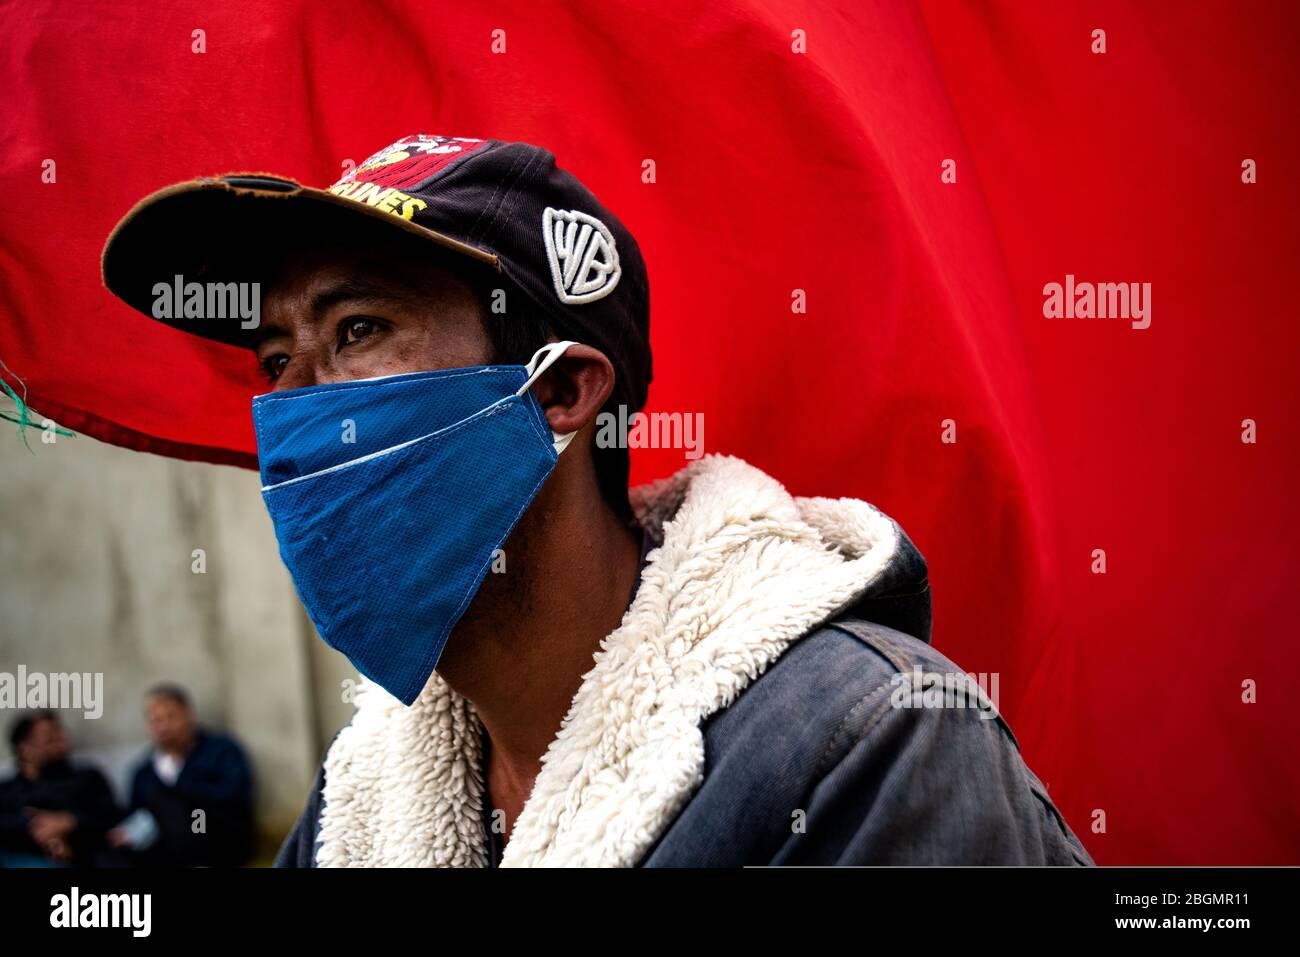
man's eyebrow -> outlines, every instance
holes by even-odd
[[[390,281],[382,283],[355,276],[340,280],[313,295],[310,305],[310,310],[313,315],[317,315],[342,302],[358,300],[376,302],[408,302],[415,298],[413,291],[406,288],[403,284]]]
[[[359,275],[354,275],[332,282],[312,295],[309,304],[310,321],[319,321],[324,312],[340,303],[352,302],[419,304],[424,301],[420,292],[412,285],[400,279],[386,277],[382,282]],[[263,343],[272,338],[291,335],[288,330],[272,322],[264,322],[253,336],[252,348],[256,349]]]

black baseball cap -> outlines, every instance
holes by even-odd
[[[526,143],[421,134],[404,137],[361,163],[325,190],[266,173],[241,173],[196,179],[168,187],[143,199],[124,216],[107,239],[102,258],[103,282],[112,293],[145,315],[184,331],[233,345],[252,346],[256,332],[234,318],[157,316],[158,284],[247,282],[258,276],[252,260],[265,253],[258,240],[274,234],[276,243],[292,241],[293,229],[363,231],[380,223],[427,243],[453,269],[459,260],[475,271],[501,275],[543,313],[558,336],[589,344],[607,354],[617,373],[616,396],[634,411],[644,406],[652,372],[649,338],[649,290],[644,262],[632,233],[574,176],[557,166],[552,152]]]

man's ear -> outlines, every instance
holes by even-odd
[[[594,419],[613,391],[616,376],[611,363],[604,353],[588,345],[576,344],[569,347],[534,384],[533,391],[539,401],[551,428],[557,435],[578,431]]]

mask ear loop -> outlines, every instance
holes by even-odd
[[[539,377],[556,361],[560,358],[569,347],[578,344],[568,340],[549,344],[539,349],[525,366],[529,377],[516,393],[516,396],[523,396]],[[564,451],[577,433],[573,432],[561,435],[552,430],[553,444],[557,456]]]

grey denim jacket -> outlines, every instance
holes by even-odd
[[[986,719],[978,708],[895,708],[900,678],[914,673],[953,674],[961,670],[928,643],[930,602],[923,559],[909,543],[890,588],[797,642],[727,708],[704,722],[706,764],[702,785],[640,863],[647,867],[728,867],[756,865],[1089,865],[1094,862],[1021,756],[1015,736],[1001,716]],[[312,867],[324,778],[322,767],[303,814],[277,854],[276,867]],[[484,803],[484,836],[492,866],[499,862],[501,846]],[[895,627],[864,619],[863,614],[891,622]]]
[[[563,840],[561,863],[610,860],[589,851],[590,842],[635,850],[617,860],[646,867],[732,867],[750,865],[1090,865],[1094,862],[1023,759],[1012,731],[988,701],[935,696],[932,678],[964,674],[930,644],[931,604],[925,560],[900,528],[868,506],[848,500],[795,500],[756,470],[734,459],[706,460],[638,514],[656,545],[676,535],[675,555],[650,555],[642,586],[624,624],[651,613],[686,580],[671,574],[675,559],[695,576],[703,554],[742,570],[796,537],[808,538],[801,521],[820,523],[824,534],[852,537],[868,527],[886,558],[846,607],[792,641],[697,726],[703,761],[696,767],[689,735],[672,737],[642,771],[600,771],[584,794],[593,807],[567,800],[553,778],[544,816],[516,826],[508,849],[517,859],[549,864]],[[425,782],[443,774],[463,783],[485,780],[486,737],[468,705],[441,689],[430,689],[429,710],[419,714],[378,699],[355,739],[337,750],[335,766],[351,776],[337,794],[346,804],[334,809],[335,859],[356,866],[415,861],[400,857],[421,840],[443,844],[454,826],[460,863],[496,866],[503,855],[486,789],[449,800],[444,790],[426,802]],[[326,758],[304,811],[276,858],[276,866],[316,866],[322,853],[322,820],[328,818]],[[395,778],[406,759],[393,740],[417,742],[436,732],[445,744],[460,734],[461,759],[450,773],[416,761],[409,770],[414,791]],[[812,590],[791,595],[813,595],[838,572],[837,559],[811,545],[794,568],[822,562],[826,568],[803,579]],[[647,768],[691,771],[670,793],[675,800],[628,810],[662,784]],[[759,636],[729,644],[733,650],[710,666],[715,679],[751,666],[733,659]],[[625,741],[633,727],[633,766],[654,724],[623,726],[604,741]],[[599,755],[571,751],[551,772],[581,774]],[[375,812],[385,821],[384,849],[367,851]],[[601,720],[601,701],[577,708],[572,720]],[[698,682],[699,668],[677,663],[673,681]],[[655,639],[632,632],[623,652]],[[792,573],[786,564],[769,587],[780,588]],[[747,506],[737,512],[724,499],[741,493]],[[708,581],[747,582],[723,570]],[[538,851],[519,840],[531,826]],[[862,546],[837,545],[850,559]],[[743,558],[739,543],[760,543]],[[692,493],[707,507],[692,513]],[[466,818],[456,805],[467,802],[474,808]],[[662,702],[644,713],[653,722]],[[583,813],[587,830],[573,830]],[[736,527],[752,519],[755,532]]]

